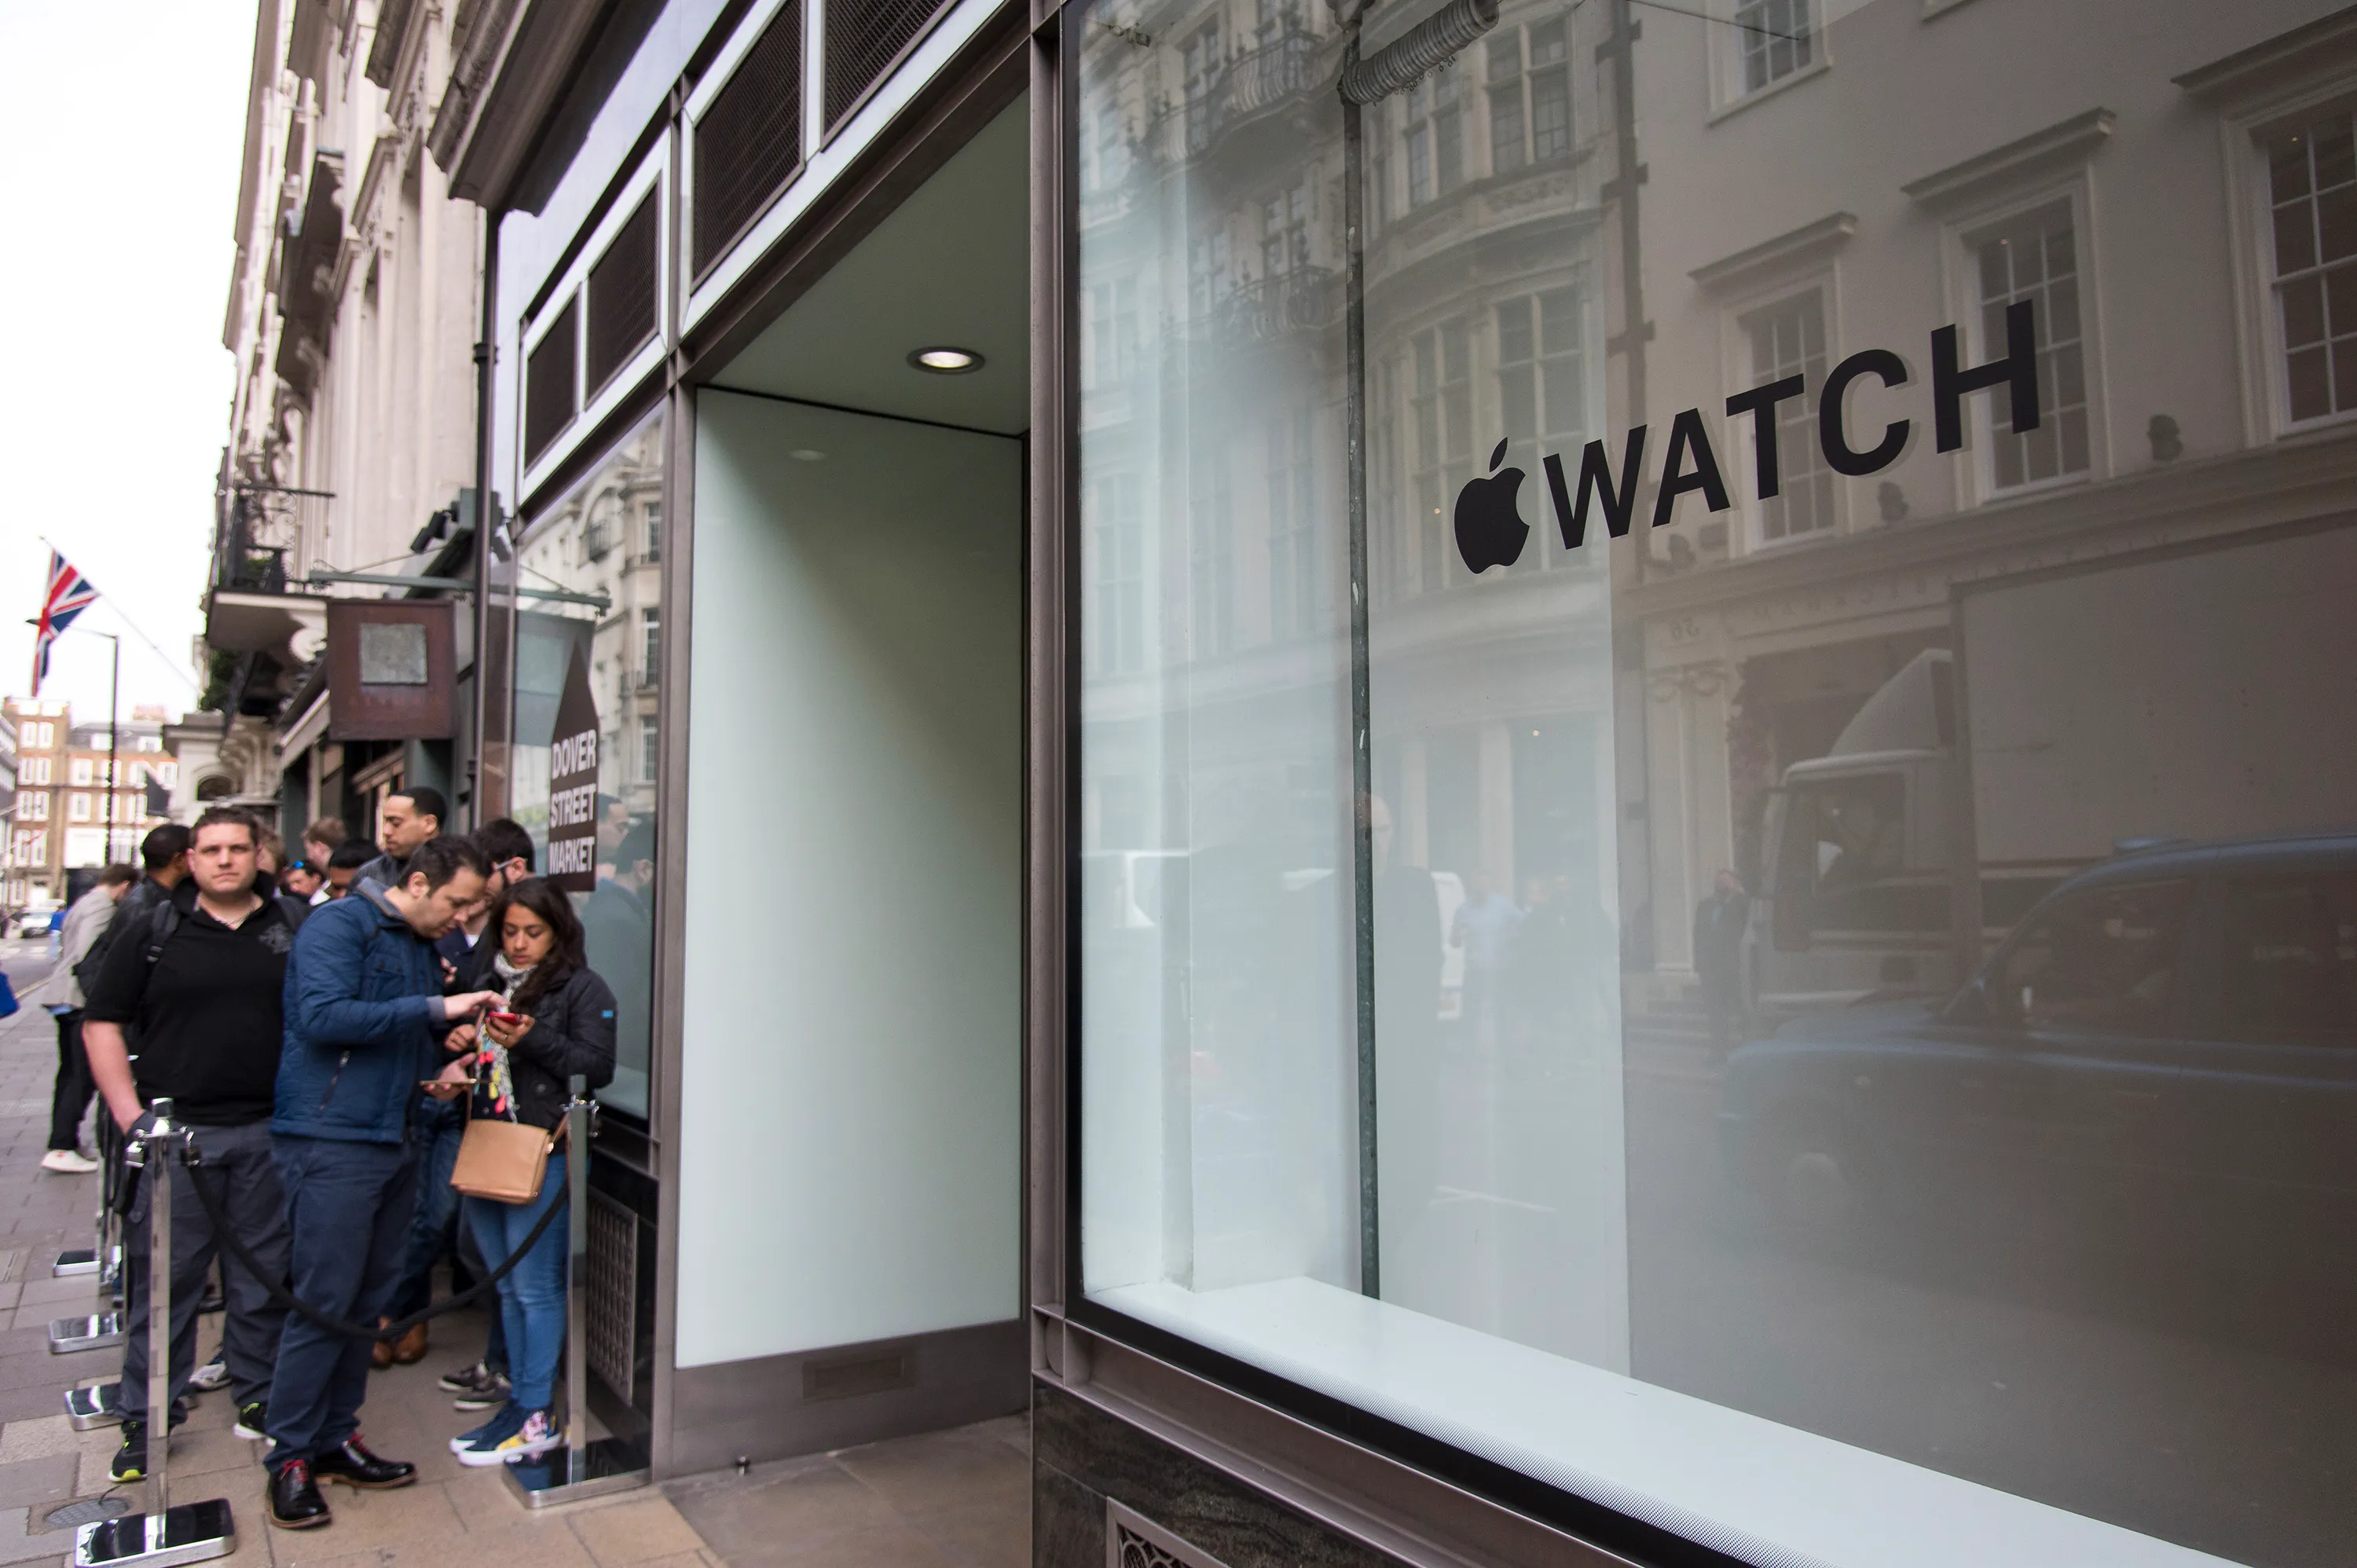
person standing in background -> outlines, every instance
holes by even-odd
[[[387,796],[379,816],[382,854],[361,867],[356,881],[374,883],[381,888],[398,886],[405,875],[407,861],[419,846],[442,834],[448,806],[440,791],[423,785]]]
[[[329,860],[337,849],[352,836],[341,818],[323,817],[313,822],[304,831],[302,837],[303,859],[306,865],[323,878]],[[324,887],[310,894],[312,903],[325,903]]]
[[[355,838],[348,840],[332,853],[326,864],[326,898],[315,898],[315,904],[339,899],[347,896],[365,867],[379,855],[369,841]]]
[[[1742,940],[1748,922],[1749,897],[1732,869],[1721,869],[1716,875],[1713,892],[1696,908],[1694,929],[1694,961],[1709,1025],[1712,1048],[1722,1054],[1732,1048],[1739,1037],[1743,998],[1742,973]]]
[[[96,885],[66,912],[57,961],[37,997],[54,1016],[58,1032],[59,1065],[53,1086],[50,1134],[41,1167],[55,1174],[80,1175],[98,1170],[98,1161],[81,1153],[80,1126],[94,1093],[83,1037],[86,997],[81,975],[77,974],[116,917],[117,907],[139,876],[128,865],[115,864],[102,868]]]

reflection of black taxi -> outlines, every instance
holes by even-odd
[[[1791,1228],[1823,1236],[1867,1215],[1974,1217],[2015,1230],[2065,1215],[2093,1219],[2114,1238],[2175,1243],[2201,1237],[2313,1244],[2318,1204],[2344,1213],[2357,1198],[2357,832],[2157,847],[2124,855],[2070,878],[2032,909],[1969,983],[1944,1005],[1873,1002],[1793,1022],[1729,1058],[1719,1115],[1732,1173]]]

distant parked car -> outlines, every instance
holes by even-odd
[[[1931,1244],[1964,1232],[2017,1239],[2061,1222],[2108,1247],[2280,1262],[2341,1245],[2357,1219],[2357,831],[2158,846],[2123,854],[2070,878],[2035,906],[1970,981],[1946,1004],[1871,1002],[1796,1021],[1732,1053],[1723,1081],[1720,1125],[1729,1172],[1792,1236],[1822,1243],[1868,1232]]]
[[[18,940],[31,940],[46,937],[51,929],[55,910],[50,908],[29,908],[19,913],[12,923],[12,932]]]

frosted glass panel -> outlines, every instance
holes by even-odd
[[[1020,446],[1013,440],[708,391],[699,398],[695,471],[678,1362],[702,1365],[1008,1319],[1019,1310]]]

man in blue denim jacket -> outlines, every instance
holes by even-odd
[[[472,1047],[475,1015],[496,993],[441,995],[442,970],[432,944],[483,897],[488,866],[480,852],[464,839],[439,836],[414,850],[398,887],[354,886],[354,896],[318,907],[298,932],[285,972],[285,1035],[272,1120],[273,1153],[288,1201],[291,1288],[304,1304],[345,1321],[378,1322],[398,1279],[416,1194],[409,1119],[418,1082],[439,1073],[448,1052]],[[370,1339],[346,1337],[293,1313],[281,1342],[267,1417],[270,1520],[282,1529],[326,1525],[331,1518],[317,1484],[326,1478],[370,1488],[410,1485],[415,1466],[376,1457],[359,1439],[358,1419],[370,1369]]]

